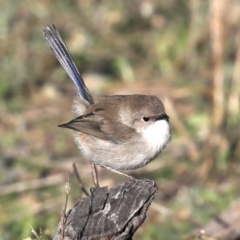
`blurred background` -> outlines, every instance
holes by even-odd
[[[55,24],[70,50],[87,85],[93,95],[134,94],[139,93],[156,95],[164,102],[172,128],[172,141],[158,158],[143,168],[129,173],[140,178],[151,178],[158,184],[159,194],[150,207],[147,218],[136,234],[135,239],[184,239],[195,230],[200,229],[217,215],[225,211],[239,200],[240,170],[240,6],[239,0],[177,0],[160,1],[154,0],[110,1],[90,0],[58,1],[54,0],[34,1],[29,0],[13,1],[0,1],[0,126],[0,240],[23,239],[29,237],[36,239],[31,233],[32,227],[44,239],[50,239],[55,234],[65,200],[65,184],[68,180],[71,188],[68,204],[69,210],[81,195],[76,178],[73,173],[72,163],[76,162],[80,175],[87,189],[92,185],[90,163],[83,158],[76,147],[70,130],[57,128],[57,125],[68,121],[75,117],[71,109],[72,100],[76,94],[75,86],[55,58],[42,34],[43,30],[47,24]],[[127,179],[99,167],[100,185],[111,187]]]

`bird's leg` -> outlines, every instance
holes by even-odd
[[[97,173],[96,165],[92,162],[91,164],[92,168],[93,182],[94,182],[95,188],[99,188],[100,186],[99,185]]]
[[[129,178],[131,180],[135,180],[135,178],[122,172],[111,168],[107,166],[102,166],[105,168],[111,171],[119,174]]]

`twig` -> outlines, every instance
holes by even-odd
[[[193,140],[189,134],[183,123],[181,122],[180,118],[177,113],[173,106],[173,105],[172,101],[168,98],[165,98],[164,103],[164,104],[168,112],[171,117],[171,121],[174,126],[181,136],[183,140],[184,142],[185,140],[187,151],[188,149],[188,153],[192,161],[196,161],[198,160],[200,155],[198,149]]]
[[[67,208],[68,198],[70,190],[69,178],[67,175],[68,179],[66,183],[65,182],[65,187],[66,197],[64,206],[63,211],[61,222],[61,227],[62,231],[61,234],[62,240],[64,240],[65,234],[66,223],[67,219],[67,215],[66,210]]]
[[[30,224],[28,224],[31,228],[32,230],[31,231],[33,235],[38,239],[36,240],[41,240],[41,236],[40,238],[37,233],[34,229]],[[42,236],[42,231],[40,228],[40,233]]]
[[[212,16],[210,22],[211,44],[212,44],[213,66],[213,128],[218,129],[223,122],[224,112],[224,87],[223,64],[223,44],[224,40],[223,21],[224,12],[225,6],[227,1],[217,0],[211,0],[211,6]]]
[[[24,181],[12,184],[0,186],[0,194],[1,196],[14,193],[20,193],[22,192],[40,188],[48,187],[62,184],[64,181],[63,174],[59,174],[57,175],[51,176],[38,179],[28,180],[30,181]]]
[[[216,0],[211,0],[210,3],[211,12],[210,23],[210,29],[212,50],[213,70],[213,78],[212,80],[213,84],[212,93],[213,97],[211,123],[209,127],[208,139],[207,139],[205,147],[203,157],[204,161],[199,171],[199,177],[204,179],[208,175],[211,170],[216,169],[219,163],[216,159],[223,156],[227,150],[227,141],[225,137],[221,128],[223,126],[225,119],[224,117],[226,113],[225,111],[224,86],[223,61],[224,39],[225,41],[224,22],[224,17],[226,12],[226,8],[228,1]]]
[[[74,173],[77,179],[79,186],[83,193],[87,196],[89,196],[89,194],[85,188],[83,184],[82,180],[76,166],[75,162],[73,162],[72,166],[73,164]]]
[[[233,74],[231,87],[231,91],[229,95],[228,105],[228,109],[230,114],[238,116],[238,115],[240,112],[240,30],[237,35],[236,43],[237,51]]]
[[[92,164],[92,170],[93,180],[95,187],[95,188],[99,188],[100,186],[99,185],[97,173],[96,165],[94,163],[90,163]]]

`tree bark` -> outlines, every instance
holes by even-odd
[[[91,193],[89,197],[80,199],[70,211],[63,217],[59,224],[58,230],[53,240],[92,240],[99,239],[103,240],[112,239],[116,239],[120,240],[131,239],[135,232],[144,221],[146,217],[146,213],[150,204],[157,193],[157,188],[155,182],[148,180],[129,180],[109,190],[108,187],[94,188],[91,189]]]

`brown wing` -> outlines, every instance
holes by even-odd
[[[82,132],[93,136],[99,138],[109,141],[117,143],[123,142],[131,139],[133,133],[137,134],[136,133],[134,129],[126,125],[119,122],[113,121],[108,118],[104,118],[102,115],[98,115],[93,113],[90,114],[81,116],[74,119],[67,123],[58,126],[61,127],[68,128],[73,130],[76,131]]]

